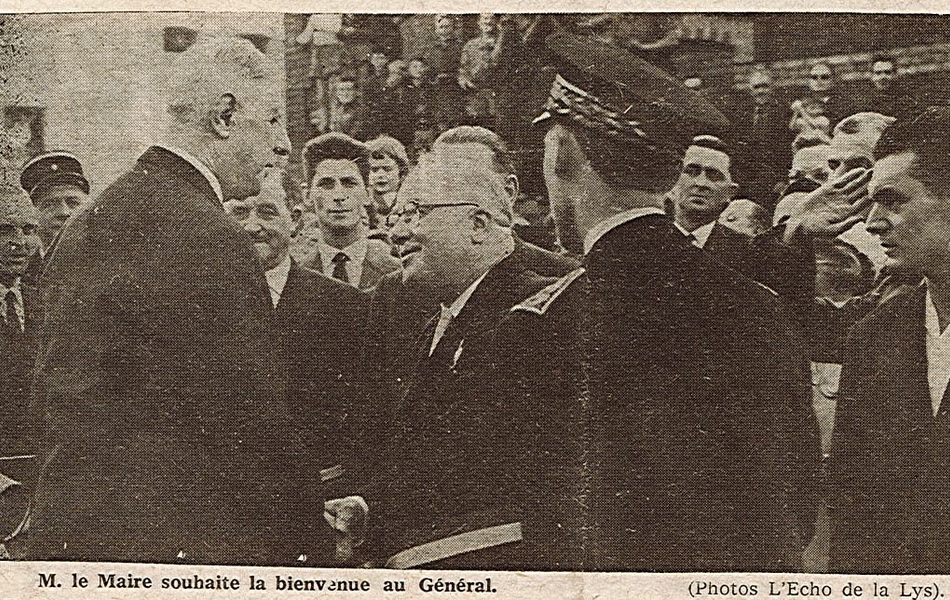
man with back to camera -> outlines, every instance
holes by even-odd
[[[615,571],[779,571],[800,569],[801,552],[810,535],[818,457],[817,429],[810,407],[809,378],[802,343],[775,297],[688,243],[661,209],[663,196],[673,183],[682,149],[696,130],[715,131],[728,125],[718,111],[657,68],[624,51],[596,41],[560,33],[548,37],[547,44],[560,62],[546,109],[537,121],[546,125],[544,172],[562,245],[585,256],[587,273],[539,310],[553,323],[563,313],[587,315],[582,327],[589,385],[587,529],[585,569]]]
[[[344,423],[353,417],[353,393],[359,379],[357,367],[368,302],[366,295],[353,287],[300,266],[289,254],[290,235],[293,225],[282,180],[284,173],[277,169],[266,169],[262,176],[261,192],[244,200],[233,199],[226,202],[225,209],[249,234],[264,270],[274,310],[274,343],[287,384],[288,407],[305,446],[305,468],[318,471],[340,465],[347,442],[341,432]]]
[[[303,266],[314,270],[363,290],[373,289],[382,276],[399,268],[399,261],[390,254],[390,248],[386,243],[376,239],[367,239],[368,227],[365,221],[365,207],[369,200],[369,151],[365,144],[343,134],[331,133],[320,136],[308,142],[303,152],[309,184],[307,196],[316,213],[318,231],[304,231],[292,250],[295,259]]]
[[[947,290],[950,261],[950,202],[946,177],[950,152],[950,108],[930,107],[914,119],[897,121],[884,130],[874,150],[874,168],[868,188],[873,205],[866,222],[868,231],[879,236],[887,257],[887,270],[924,279],[922,283],[891,298],[852,328],[845,345],[830,466],[831,514],[831,572],[885,573],[944,573],[950,571],[946,549],[950,539],[950,484],[948,409],[945,391],[948,379],[947,340],[948,307]]]
[[[205,38],[178,56],[168,80],[167,129],[163,144],[149,147],[131,171],[117,180],[64,230],[44,277],[46,318],[37,362],[35,398],[47,415],[50,446],[25,541],[29,558],[94,561],[186,562],[228,564],[292,564],[305,557],[314,562],[329,562],[334,537],[322,523],[323,501],[319,476],[301,467],[295,432],[288,420],[274,352],[270,344],[272,306],[264,276],[248,237],[222,209],[224,199],[258,194],[258,174],[265,166],[279,164],[289,149],[281,111],[282,101],[271,62],[248,41],[235,38]]]

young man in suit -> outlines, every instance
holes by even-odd
[[[950,206],[947,174],[950,164],[950,108],[932,106],[914,119],[899,121],[885,129],[875,148],[874,170],[868,189],[874,205],[867,217],[867,231],[879,236],[887,257],[886,268],[892,272],[923,279],[923,283],[889,299],[853,328],[845,344],[831,459],[831,534],[830,567],[833,571],[871,573],[923,573],[950,571],[950,407],[945,393],[950,374],[947,325],[950,320]]]
[[[557,32],[546,41],[560,63],[545,112],[536,121],[546,124],[544,172],[562,244],[585,255],[586,276],[574,280],[544,312],[554,324],[559,313],[584,315],[579,324],[588,383],[586,433],[587,451],[585,569],[614,571],[794,570],[800,567],[801,552],[810,535],[818,457],[817,427],[810,409],[809,377],[804,350],[787,315],[771,294],[690,244],[661,209],[664,195],[675,179],[681,153],[695,131],[715,131],[728,125],[718,111],[664,72],[625,51],[590,39]]]
[[[382,276],[399,268],[399,261],[391,255],[389,245],[380,240],[367,238],[368,228],[365,206],[369,203],[369,151],[365,144],[341,133],[328,133],[309,141],[303,151],[308,181],[307,199],[317,213],[316,230],[303,230],[291,253],[301,265],[364,290],[373,289]]]
[[[263,273],[248,237],[223,210],[224,199],[245,197],[259,192],[258,172],[285,159],[290,147],[281,117],[282,95],[270,60],[244,39],[211,37],[195,44],[178,56],[169,75],[169,96],[161,111],[169,117],[165,140],[144,152],[131,172],[119,178],[64,229],[44,276],[46,318],[37,362],[35,398],[46,413],[50,444],[26,540],[29,558],[96,561],[192,562],[230,564],[293,564],[301,555],[320,562],[332,553],[332,533],[320,526],[323,501],[319,476],[299,467],[300,461],[270,340],[273,309]]]
[[[289,254],[290,235],[293,227],[280,170],[270,169],[264,172],[261,192],[244,200],[229,200],[225,207],[250,236],[263,267],[275,313],[274,342],[287,383],[287,397],[293,420],[305,443],[307,460],[304,468],[320,471],[340,464],[347,444],[342,428],[352,419],[354,394],[359,378],[358,364],[368,302],[366,294],[353,287],[300,266]]]

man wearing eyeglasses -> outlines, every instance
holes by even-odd
[[[381,454],[388,459],[364,493],[371,521],[380,525],[374,552],[380,563],[392,568],[541,570],[570,569],[580,553],[565,538],[580,531],[571,519],[580,461],[574,454],[581,434],[570,429],[571,401],[579,397],[569,385],[582,379],[568,368],[572,357],[542,339],[546,332],[498,325],[517,306],[557,280],[540,276],[530,267],[532,260],[512,235],[512,203],[517,194],[517,177],[498,171],[488,146],[476,142],[437,144],[406,179],[391,217],[393,236],[406,240],[400,247],[406,281],[432,288],[442,304],[405,357],[410,374],[403,397],[389,414],[394,434]]]

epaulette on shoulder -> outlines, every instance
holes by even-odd
[[[543,288],[528,298],[511,308],[511,313],[520,310],[534,313],[539,315],[543,315],[559,296],[577,279],[586,271],[583,267],[579,267],[565,275],[555,282]]]

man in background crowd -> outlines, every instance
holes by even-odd
[[[57,235],[69,218],[88,202],[89,185],[80,162],[72,153],[61,151],[40,154],[25,164],[20,174],[20,185],[29,195],[39,210],[40,226],[38,233],[42,242],[39,252],[34,255],[25,277],[27,281],[35,285],[42,270],[43,259],[51,247]]]
[[[382,276],[399,268],[399,261],[390,254],[390,248],[386,243],[376,239],[368,239],[368,225],[365,207],[369,202],[369,151],[366,145],[346,135],[331,133],[310,140],[304,148],[303,154],[309,179],[308,202],[316,212],[316,229],[302,231],[291,253],[301,265],[363,290],[373,289]]]
[[[301,468],[315,473],[341,463],[346,441],[340,433],[344,423],[352,417],[354,394],[359,377],[358,360],[368,300],[364,294],[353,287],[300,266],[289,254],[290,236],[293,227],[280,170],[268,168],[262,175],[261,193],[243,200],[230,199],[224,206],[250,236],[264,270],[275,314],[273,338],[282,373],[286,381],[288,408],[304,448]]]

